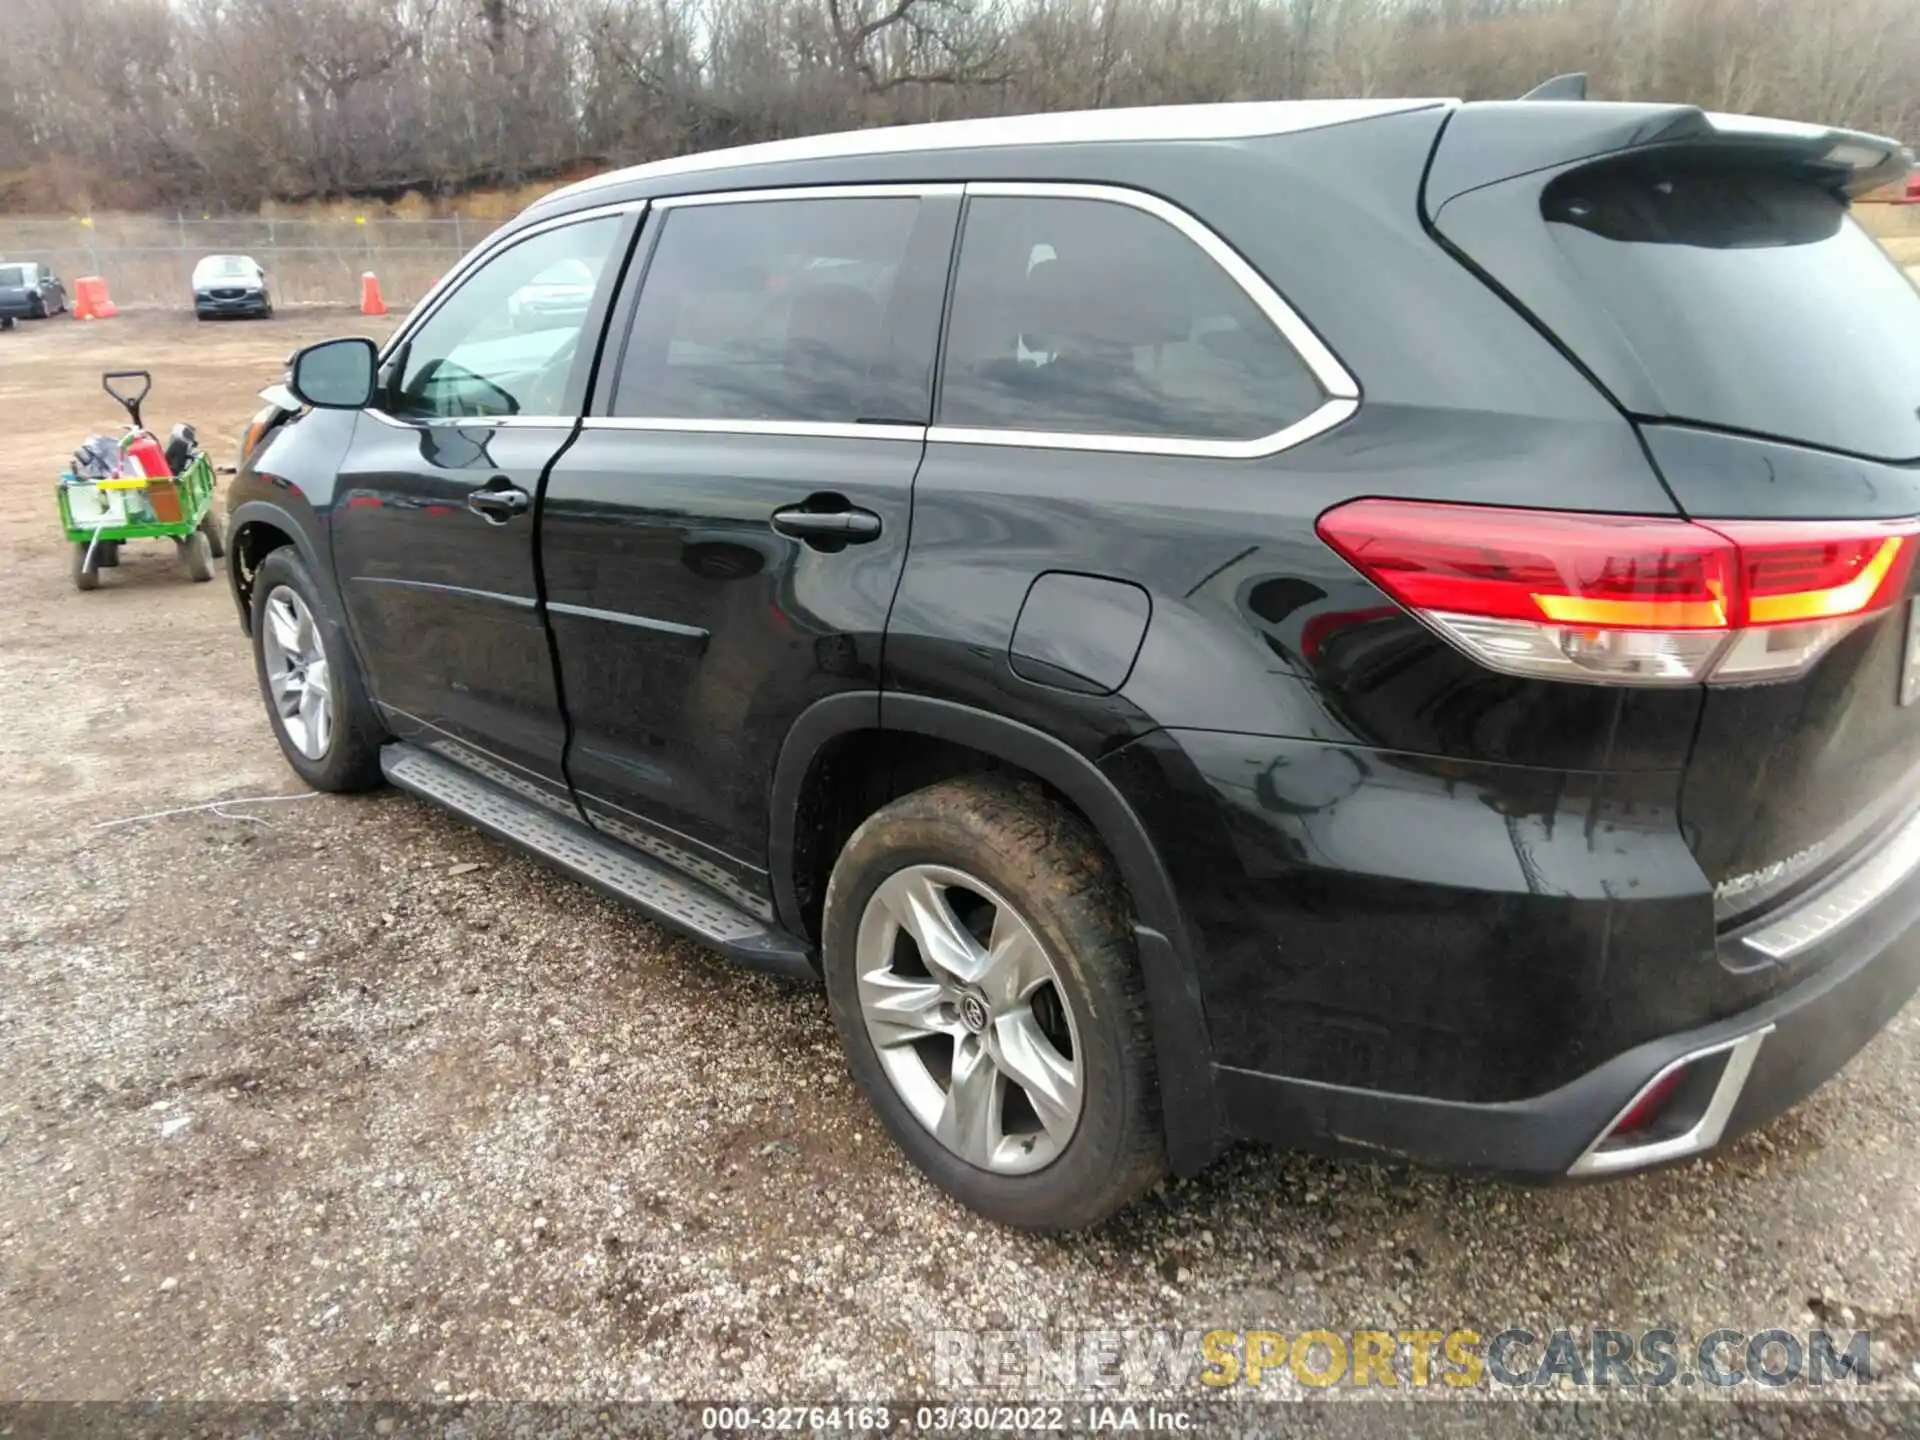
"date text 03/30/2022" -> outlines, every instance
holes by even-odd
[[[1189,1410],[1153,1404],[1102,1403],[1013,1405],[982,1403],[900,1405],[866,1404],[826,1405],[722,1405],[705,1407],[699,1416],[702,1429],[716,1434],[844,1432],[855,1435],[897,1431],[907,1434],[1157,1433],[1184,1434],[1194,1430],[1197,1421]]]

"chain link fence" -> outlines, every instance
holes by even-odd
[[[85,219],[0,216],[0,259],[46,263],[69,285],[79,275],[103,275],[116,305],[192,307],[191,274],[198,260],[218,253],[251,255],[266,271],[275,305],[358,303],[361,273],[376,273],[388,304],[399,309],[412,304],[476,242],[496,227],[494,222],[469,219],[411,220],[375,217],[336,219],[203,219],[120,216]]]

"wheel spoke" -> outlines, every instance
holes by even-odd
[[[1071,1138],[1081,1107],[1081,1092],[1073,1062],[1060,1053],[1040,1028],[1031,1010],[1022,1010],[999,1018],[994,1024],[994,1059],[1009,1082],[1018,1085],[1028,1098],[1048,1135],[1062,1147]]]
[[[296,596],[293,602],[298,621],[299,655],[302,663],[310,663],[323,655],[319,646],[311,612]]]
[[[903,977],[883,968],[859,976],[861,1000],[869,1031],[877,1047],[883,1048],[907,1044],[935,1034],[949,1033],[952,1026],[937,1013],[947,991],[937,981]]]
[[[1014,1010],[1038,987],[1052,977],[1051,966],[1037,938],[1008,905],[996,909],[993,927],[979,983],[998,1013]]]
[[[970,1036],[956,1042],[949,1087],[935,1130],[936,1137],[970,1164],[987,1169],[1001,1138],[999,1073],[978,1039]]]
[[[277,597],[266,607],[269,627],[272,638],[287,661],[297,661],[301,653],[301,617],[290,600]]]
[[[269,673],[269,683],[277,710],[283,719],[291,717],[298,710],[305,682],[297,673],[288,669],[279,669]]]
[[[881,901],[915,941],[928,968],[945,973],[962,982],[975,982],[985,963],[985,954],[960,924],[947,901],[945,888],[917,869],[898,872],[880,887],[875,898]]]
[[[306,725],[307,752],[310,758],[318,759],[325,755],[330,744],[332,719],[330,697],[324,687],[315,685],[310,676],[302,707],[302,715]]]

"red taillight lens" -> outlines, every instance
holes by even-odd
[[[1804,670],[1861,618],[1889,605],[1905,590],[1915,546],[1914,523],[1745,521],[1718,523],[1369,499],[1337,507],[1321,517],[1317,528],[1325,541],[1389,595],[1482,662],[1510,673],[1649,684],[1777,678]]]
[[[1860,614],[1886,607],[1904,590],[1913,554],[1912,526],[1861,525],[1848,522],[1706,522],[1709,527],[1738,545],[1746,624],[1782,624]]]
[[[1725,626],[1736,549],[1729,540],[1684,521],[1597,516],[1364,499],[1329,511],[1319,522],[1321,537],[1402,603],[1414,609],[1533,621],[1545,619],[1654,628],[1715,628]]]

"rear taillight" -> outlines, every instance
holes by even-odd
[[[1372,582],[1459,648],[1491,668],[1520,675],[1629,684],[1750,683],[1801,674],[1860,621],[1891,606],[1906,590],[1920,522],[1693,521],[1369,499],[1330,509],[1317,522],[1319,535]]]

